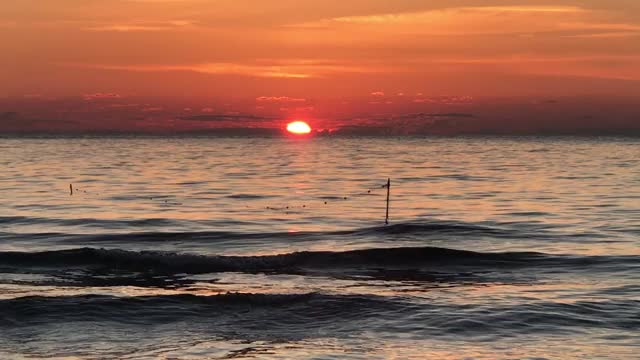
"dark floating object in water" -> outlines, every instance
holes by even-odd
[[[73,185],[71,184],[69,184],[70,192],[70,196],[73,196]]]

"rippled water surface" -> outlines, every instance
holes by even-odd
[[[0,305],[0,358],[126,359],[167,358],[408,359],[635,359],[640,345],[640,140],[619,138],[319,138],[313,139],[259,138],[0,138]],[[391,177],[390,225],[385,225],[386,180]]]

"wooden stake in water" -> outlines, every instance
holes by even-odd
[[[391,181],[389,177],[386,186],[387,190],[386,205],[386,210],[385,225],[388,225],[389,223],[389,211],[390,195]]]
[[[70,192],[70,196],[74,195],[73,194],[73,185],[71,184],[69,184]]]

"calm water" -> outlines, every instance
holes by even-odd
[[[640,139],[518,138],[399,139],[108,138],[22,139],[0,138],[0,358],[131,359],[160,358],[413,359],[636,359],[640,350]],[[381,186],[391,177],[391,225],[384,226],[386,189]]]

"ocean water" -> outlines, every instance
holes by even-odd
[[[310,138],[1,138],[0,148],[0,359],[38,359],[447,359],[637,359],[640,348],[640,140],[619,138]],[[385,225],[386,180],[391,177],[389,225]]]

